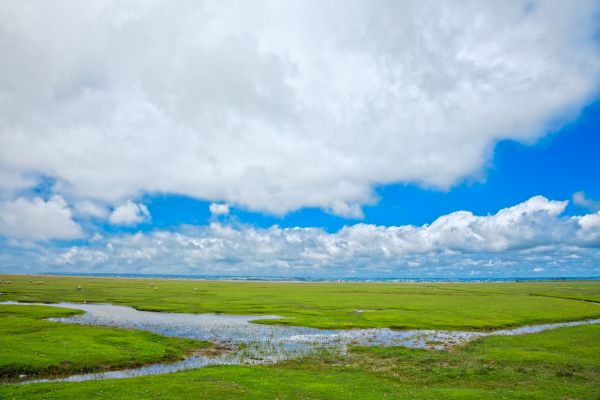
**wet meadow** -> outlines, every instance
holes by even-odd
[[[562,281],[495,283],[331,283],[243,282],[9,275],[0,277],[0,337],[0,399],[43,399],[84,398],[112,399],[191,398],[483,398],[596,399],[600,394],[600,324],[600,281]]]

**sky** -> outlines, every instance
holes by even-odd
[[[600,273],[600,4],[597,0],[384,1],[354,0],[302,1],[71,1],[6,0],[0,8],[0,273],[130,273],[337,278],[425,278],[598,277]]]

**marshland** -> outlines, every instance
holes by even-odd
[[[149,398],[337,398],[349,396],[356,398],[596,398],[600,392],[600,281],[568,281],[489,283],[345,283],[240,282],[5,275],[1,277],[0,334],[0,398]]]

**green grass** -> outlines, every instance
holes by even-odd
[[[0,399],[220,399],[237,398],[260,399],[331,399],[346,398],[369,399],[399,398],[424,399],[600,399],[600,326],[580,326],[549,331],[538,334],[508,337],[487,337],[449,352],[440,352],[381,347],[353,349],[347,358],[324,353],[310,358],[290,361],[271,366],[233,366],[213,367],[178,373],[120,380],[0,386]],[[0,275],[0,299],[33,302],[83,301],[127,305],[143,310],[182,312],[209,312],[284,316],[284,320],[264,322],[325,327],[380,327],[470,329],[488,329],[536,323],[600,317],[600,305],[592,303],[600,300],[600,282],[534,282],[491,284],[407,284],[321,283],[317,284],[120,279]],[[199,342],[171,339],[145,332],[64,324],[45,321],[43,317],[73,314],[78,311],[34,306],[0,306],[0,370],[5,377],[21,374],[54,374],[131,366],[158,360],[177,358]]]
[[[79,311],[41,306],[0,305],[0,379],[13,378],[21,374],[32,376],[60,375],[122,368],[142,365],[146,363],[179,359],[188,351],[206,346],[206,342],[175,338],[169,338],[147,332],[103,327],[95,327],[47,321],[42,318],[67,316],[80,313]]]
[[[506,337],[488,337],[451,352],[439,352],[398,348],[355,348],[347,358],[324,354],[318,357],[292,361],[273,366],[243,367],[213,367],[180,373],[130,379],[90,382],[42,384],[0,387],[0,398],[5,399],[224,399],[234,398],[255,399],[333,399],[345,398],[366,399],[401,398],[418,399],[599,399],[600,393],[600,326],[582,326],[555,330],[533,335]]]
[[[201,313],[205,312],[264,315],[269,314],[282,315],[285,319],[264,321],[264,323],[299,325],[322,328],[379,327],[405,328],[472,329],[482,330],[546,322],[575,320],[600,317],[600,307],[588,301],[600,300],[600,281],[576,282],[568,281],[558,282],[489,283],[483,284],[419,284],[313,283],[229,282],[174,280],[125,279],[0,275],[0,291],[5,293],[0,299],[34,302],[82,301],[128,305],[140,310]]]

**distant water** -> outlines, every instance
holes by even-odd
[[[124,273],[84,273],[62,272],[48,272],[41,275],[66,276],[94,277],[135,278],[163,279],[218,280],[251,281],[283,281],[306,282],[397,282],[401,283],[420,282],[491,282],[550,281],[600,280],[600,277],[497,277],[475,278],[456,278],[444,277],[436,278],[414,277],[295,277],[273,276],[242,276],[220,275],[200,275],[178,274],[146,274]]]

